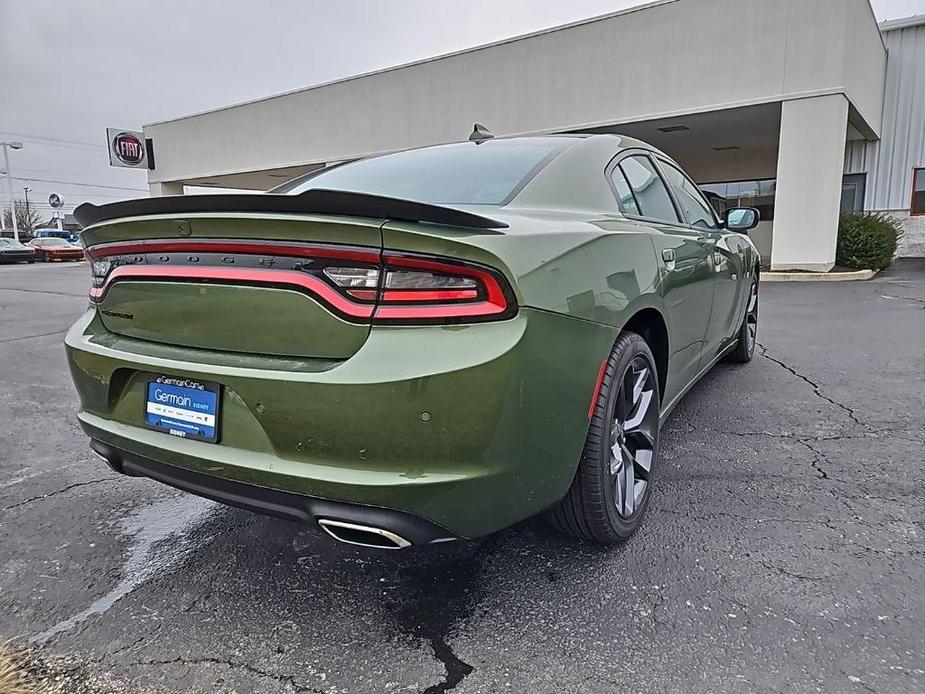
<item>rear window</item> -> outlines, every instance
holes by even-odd
[[[476,204],[495,205],[506,204],[550,161],[569,144],[562,139],[538,138],[514,140],[489,140],[477,145],[469,142],[438,146],[380,156],[335,166],[303,176],[275,189],[275,193],[299,194],[312,189],[328,189],[372,194],[436,204]]]

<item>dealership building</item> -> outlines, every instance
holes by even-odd
[[[464,140],[478,121],[500,136],[568,132],[624,134],[650,142],[679,161],[719,206],[749,205],[761,209],[763,222],[751,234],[770,268],[829,271],[834,263],[838,217],[842,211],[883,211],[902,219],[906,232],[900,251],[905,255],[925,255],[925,15],[878,25],[868,0],[664,0],[467,50],[144,127],[144,134],[152,141],[156,167],[148,174],[151,195],[182,195],[188,186],[267,190],[299,174],[334,163],[418,146]]]

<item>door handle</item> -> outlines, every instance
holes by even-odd
[[[675,260],[676,258],[674,249],[670,248],[662,249],[662,257],[666,265],[668,271],[674,270],[675,266]]]

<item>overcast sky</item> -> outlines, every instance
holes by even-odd
[[[206,110],[473,46],[640,4],[633,0],[319,0],[67,0],[0,0],[0,140],[22,140],[25,148],[11,153],[12,174],[32,180],[14,182],[18,198],[26,184],[34,190],[29,196],[47,207],[47,195],[53,191],[64,195],[68,208],[87,199],[96,202],[147,194],[144,172],[109,168],[104,128],[140,129],[143,124]],[[879,20],[925,14],[925,0],[872,0]],[[0,192],[0,200],[7,201],[5,186]]]

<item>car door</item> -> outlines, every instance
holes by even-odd
[[[712,246],[704,242],[701,232],[690,229],[668,190],[667,186],[650,156],[644,152],[631,152],[620,158],[608,171],[625,217],[648,226],[655,232],[652,236],[661,276],[661,292],[670,314],[665,317],[669,327],[669,370],[663,402],[667,403],[687,385],[698,373],[713,301],[713,283],[711,258]]]
[[[699,234],[702,243],[707,244],[712,270],[713,297],[712,308],[706,332],[701,367],[705,366],[727,347],[733,338],[740,319],[738,301],[741,294],[740,285],[744,281],[738,246],[733,242],[738,240],[738,235],[726,231],[714,211],[696,185],[676,164],[659,156],[658,163],[671,191],[686,217],[691,230]]]

